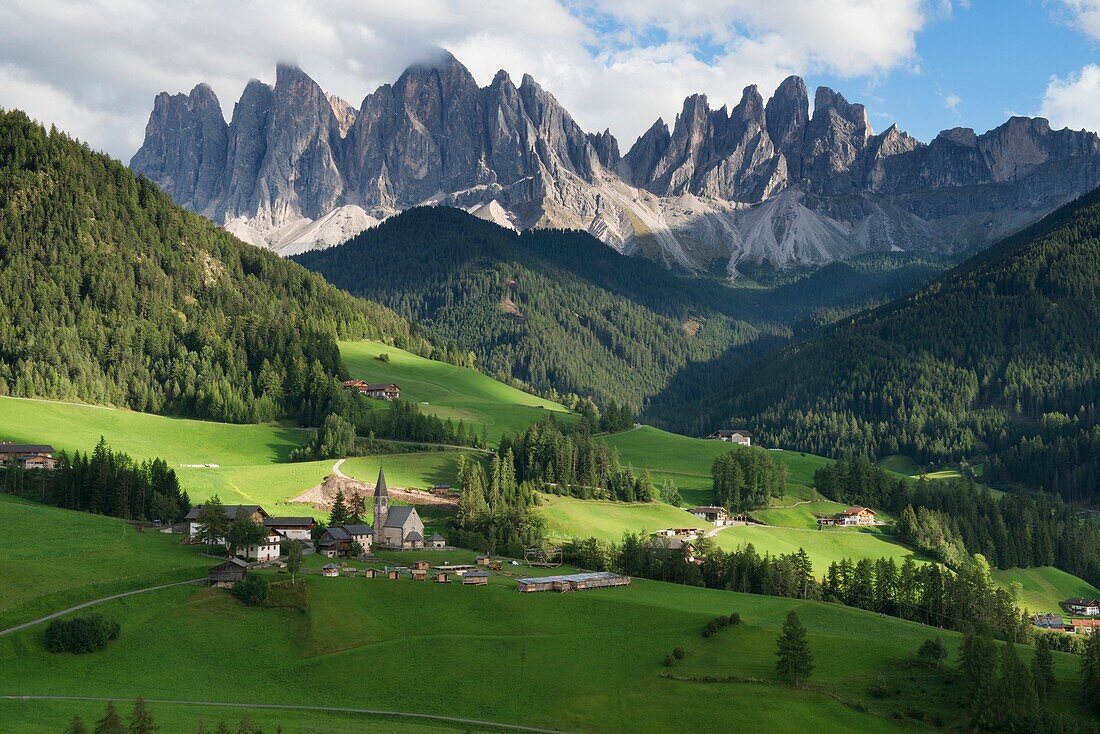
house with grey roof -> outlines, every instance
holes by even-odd
[[[289,540],[309,541],[316,523],[312,517],[304,516],[287,516],[285,517],[268,517],[264,519],[264,526],[269,530],[277,531]]]
[[[327,528],[318,540],[317,545],[318,552],[324,556],[329,558],[352,555],[366,555],[370,553],[374,538],[374,531],[371,526],[364,524],[350,524],[342,526]],[[357,544],[359,553],[354,553]]]

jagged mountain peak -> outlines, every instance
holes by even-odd
[[[476,212],[487,206],[520,228],[547,226],[584,228],[623,252],[640,252],[693,270],[725,258],[732,273],[741,258],[768,259],[777,264],[825,262],[869,250],[928,248],[951,251],[988,242],[1023,225],[1100,182],[1100,140],[1092,133],[1053,130],[1042,118],[1013,118],[981,136],[966,128],[948,129],[926,146],[894,125],[876,136],[864,106],[825,86],[816,88],[812,108],[804,79],[791,75],[766,99],[755,84],[745,85],[737,103],[712,110],[704,93],[688,95],[671,126],[659,117],[622,156],[612,131],[586,133],[561,103],[529,74],[523,74],[517,87],[506,70],[499,70],[484,88],[450,52],[434,48],[412,64],[394,81],[366,95],[358,109],[325,91],[296,64],[278,64],[274,85],[250,80],[226,124],[214,92],[199,84],[187,95],[157,94],[142,147],[130,164],[169,191],[177,201],[272,247],[301,249],[303,233],[325,231],[324,244],[336,233],[373,223],[420,203],[448,204]],[[963,187],[967,196],[950,196],[950,190]]]

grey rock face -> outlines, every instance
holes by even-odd
[[[895,126],[875,135],[864,107],[823,86],[816,91],[811,115],[805,82],[792,75],[766,101],[755,86],[746,87],[734,108],[712,110],[703,94],[688,96],[671,130],[660,118],[623,155],[611,131],[586,134],[554,97],[528,75],[517,86],[503,70],[483,89],[452,55],[442,50],[366,96],[358,109],[329,95],[297,67],[278,66],[274,87],[254,80],[247,85],[227,126],[213,91],[201,84],[188,95],[157,95],[143,142],[130,165],[167,190],[179,203],[222,223],[244,238],[283,251],[326,245],[406,208],[427,202],[456,206],[519,228],[549,226],[583,228],[617,249],[692,269],[726,257],[731,273],[740,259],[769,260],[778,265],[822,263],[868,251],[895,248],[952,251],[993,242],[1100,183],[1100,138],[1090,131],[1052,130],[1045,119],[1016,118],[980,136],[966,127],[944,131],[926,146]]]

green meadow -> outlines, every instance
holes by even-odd
[[[457,424],[460,419],[478,432],[486,430],[491,444],[495,445],[504,433],[516,435],[549,413],[564,421],[576,420],[576,416],[560,404],[540,398],[507,385],[474,370],[420,357],[375,341],[340,342],[341,355],[353,379],[399,384],[402,398],[418,403],[422,412],[445,419],[449,418]],[[378,360],[381,353],[388,354],[389,361]]]
[[[85,601],[138,588],[202,577],[213,563],[201,557],[197,548],[178,546],[178,537],[154,532],[139,533],[126,523],[117,519],[48,507],[0,494],[0,576],[3,592],[0,596],[0,630]]]
[[[1024,609],[1033,613],[1065,613],[1059,603],[1070,597],[1100,598],[1100,590],[1085,581],[1062,570],[1052,567],[1037,567],[1024,569],[992,570],[992,577],[998,583],[1006,587],[1017,582],[1020,591],[1019,606]]]
[[[877,531],[851,528],[809,529],[768,526],[734,526],[722,530],[714,537],[718,547],[728,550],[741,548],[751,543],[759,554],[767,553],[773,556],[797,552],[800,548],[804,549],[812,561],[815,577],[823,576],[829,564],[847,558],[851,559],[892,557],[900,564],[906,557],[921,558],[919,554],[890,536]]]
[[[607,501],[581,500],[553,495],[541,494],[539,510],[547,519],[551,537],[557,539],[584,538],[593,537],[606,542],[619,542],[626,533],[649,533],[666,528],[701,528],[707,525],[685,511],[660,502],[648,503],[626,503]]]
[[[671,433],[649,426],[643,426],[637,429],[610,435],[603,439],[610,447],[618,450],[622,465],[631,464],[637,469],[648,468],[659,486],[666,478],[675,481],[687,505],[705,505],[712,501],[711,466],[716,458],[732,449],[729,443],[690,437]],[[773,457],[787,466],[790,473],[787,480],[790,493],[799,497],[812,485],[814,470],[832,462],[827,458],[797,452],[777,450],[770,452]]]
[[[942,636],[954,654],[960,636],[841,606],[686,587],[636,580],[629,587],[564,594],[516,594],[512,578],[497,574],[486,588],[381,579],[304,577],[309,610],[245,607],[223,590],[180,587],[107,603],[98,609],[121,622],[122,636],[102,652],[80,656],[45,653],[40,628],[0,638],[0,694],[112,696],[237,703],[348,706],[455,716],[580,732],[753,731],[892,732],[924,727],[915,716],[958,724],[961,690],[952,675],[907,668],[904,663],[926,637]],[[774,641],[787,611],[796,608],[807,627],[817,666],[810,686],[798,691],[777,682],[774,671]],[[53,733],[63,705],[0,700],[0,730]],[[288,731],[342,731],[355,725],[326,729],[334,717],[264,712],[252,718],[281,725]],[[1058,653],[1058,705],[1076,714],[1076,659]],[[160,717],[182,732],[202,718],[210,725],[221,712],[171,707]],[[744,623],[705,639],[699,634],[710,617],[737,611]],[[867,691],[882,679],[897,684],[898,692],[881,699]],[[669,670],[661,665],[662,658],[678,644],[687,656]],[[391,730],[379,718],[361,717],[363,731]],[[728,680],[708,683],[669,678],[666,674]],[[67,709],[95,712],[96,707],[82,704]]]

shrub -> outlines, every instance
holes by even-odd
[[[110,640],[116,639],[121,631],[117,621],[107,619],[101,615],[96,614],[85,617],[78,617],[64,620],[58,619],[51,621],[46,630],[45,643],[48,650],[55,653],[68,652],[76,654],[90,653],[104,648]]]
[[[669,655],[665,655],[663,662],[664,667],[671,667],[673,664],[673,658]]]
[[[264,602],[267,597],[268,591],[268,582],[262,577],[251,573],[233,584],[232,592],[236,597],[249,606],[255,606]]]
[[[684,658],[686,653],[685,654],[685,649],[681,646],[677,646],[673,651],[673,656],[676,660],[680,660]]]
[[[375,358],[379,361],[387,363],[390,362],[390,357],[388,353],[382,352]]]
[[[740,614],[737,612],[732,612],[727,618],[729,625],[736,625],[740,624],[741,620]]]

